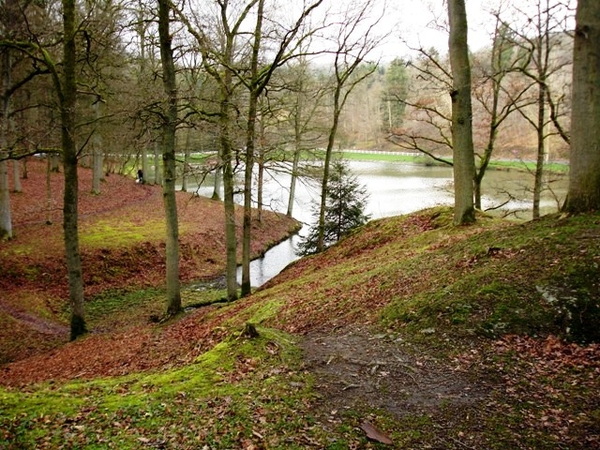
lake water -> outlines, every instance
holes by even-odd
[[[451,205],[453,201],[452,184],[452,169],[448,167],[430,167],[403,163],[350,161],[349,165],[352,172],[366,188],[369,195],[367,210],[372,219],[404,214],[438,205]],[[484,179],[482,205],[484,210],[507,202],[497,213],[502,214],[510,213],[521,220],[530,218],[533,176],[517,171],[488,171]],[[251,285],[260,286],[278,273],[291,262],[297,259],[295,249],[300,237],[294,236],[269,250],[264,257],[253,261],[251,265]],[[264,192],[264,208],[284,213],[287,211],[288,194],[290,175],[282,172],[270,171],[265,175]],[[300,181],[297,185],[293,216],[305,224],[300,233],[305,232],[313,221],[312,210],[313,205],[319,202],[319,187],[315,184],[310,184]],[[542,214],[557,210],[556,198],[564,199],[567,186],[566,179],[551,183],[552,190],[544,193],[541,205]],[[211,196],[213,191],[212,180],[207,179],[206,184],[198,188],[198,195]],[[237,276],[241,281],[241,270]]]

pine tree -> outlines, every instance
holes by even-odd
[[[354,229],[366,223],[370,217],[364,213],[368,196],[366,189],[351,172],[346,163],[342,161],[337,161],[333,163],[326,191],[326,203],[324,233],[324,243],[326,248],[335,243],[348,234]],[[298,246],[297,253],[300,257],[318,253],[317,243],[319,231],[317,223],[311,227],[307,236],[302,239]],[[319,217],[319,206],[315,205],[312,212],[315,217]]]

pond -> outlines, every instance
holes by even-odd
[[[369,196],[366,213],[373,219],[409,213],[437,205],[451,205],[453,201],[452,182],[452,171],[450,167],[429,166],[401,163],[362,161],[349,161],[350,170],[366,188]],[[260,286],[278,273],[291,262],[297,259],[295,249],[300,237],[313,222],[312,208],[319,200],[319,186],[315,183],[299,182],[296,189],[296,197],[293,209],[293,216],[305,224],[299,235],[294,236],[269,250],[263,257],[252,262],[251,267],[251,285]],[[519,219],[531,219],[533,175],[515,170],[509,171],[494,170],[487,173],[484,179],[482,204],[483,210],[503,204],[495,213],[504,215],[509,214]],[[287,211],[288,193],[290,182],[290,174],[281,170],[267,172],[264,185],[265,208],[284,213]],[[566,179],[552,180],[551,189],[545,190],[541,204],[542,214],[557,211],[557,199],[563,200],[567,187]],[[213,191],[212,179],[207,179],[203,185],[190,187],[190,191],[197,191],[199,195],[211,196]],[[241,280],[241,270],[237,277]]]

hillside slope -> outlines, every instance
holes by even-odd
[[[598,278],[600,259],[600,216],[596,214],[566,218],[549,216],[537,221],[519,224],[481,216],[475,226],[451,227],[451,210],[444,208],[435,208],[412,215],[373,221],[338,245],[323,254],[297,261],[256,295],[261,299],[283,305],[267,323],[293,332],[317,328],[328,329],[348,323],[377,323],[381,326],[420,336],[446,332],[451,339],[482,336],[493,337],[514,333],[545,336],[551,333],[579,343],[600,342],[600,282]]]
[[[161,293],[165,278],[165,222],[161,186],[137,185],[132,178],[114,174],[107,176],[98,195],[91,194],[91,170],[80,168],[79,227],[87,316],[91,330],[97,338],[100,332],[129,333],[128,326],[146,327],[150,315],[162,316],[164,309]],[[49,350],[61,347],[68,341],[69,308],[62,228],[62,196],[64,180],[62,173],[52,173],[47,184],[45,161],[33,159],[28,162],[28,178],[22,181],[23,192],[10,194],[15,239],[0,243],[0,363],[14,361],[35,355],[46,357]],[[226,268],[223,203],[183,192],[177,192],[180,238],[180,275],[183,285],[214,280],[222,276]],[[261,221],[253,225],[253,255],[257,256],[295,231],[299,225],[295,220],[266,210]],[[193,293],[184,294],[189,302],[195,302]],[[126,302],[125,311],[116,306]],[[240,224],[242,210],[238,210]]]
[[[203,285],[187,291],[189,310],[178,320],[162,325],[138,321],[122,324],[119,332],[98,333],[49,353],[6,365],[0,371],[0,399],[7,407],[0,417],[5,442],[40,448],[77,447],[162,448],[351,448],[600,449],[600,380],[599,313],[600,214],[571,217],[550,216],[534,222],[512,223],[481,216],[473,227],[452,227],[450,209],[436,208],[409,215],[371,222],[323,254],[299,260],[251,296],[234,303],[200,306],[210,297],[219,297],[219,285]],[[115,317],[146,311],[158,301],[148,290],[139,294],[104,296],[99,323],[115,323]],[[249,322],[257,327],[260,337],[250,339],[242,332]],[[29,384],[52,379],[50,386]]]

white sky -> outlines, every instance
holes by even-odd
[[[385,26],[394,30],[389,43],[381,49],[383,60],[390,60],[397,56],[402,56],[410,54],[410,50],[401,41],[406,41],[411,47],[436,48],[443,53],[447,52],[448,34],[442,29],[447,21],[447,10],[444,0],[388,0],[388,8],[389,12],[386,16]],[[493,22],[488,12],[490,1],[480,0],[467,0],[467,18],[469,25],[469,44],[472,51],[485,46],[491,42],[490,30],[486,30],[486,23],[493,28]]]
[[[447,9],[445,0],[387,0],[388,10],[384,25],[389,28],[396,27],[389,44],[382,48],[381,53],[384,61],[388,61],[398,56],[404,56],[411,53],[401,40],[405,40],[413,48],[421,47],[426,48],[435,47],[442,53],[446,53],[448,46],[448,35],[442,28],[447,21]],[[511,10],[508,5],[511,1],[501,0],[466,0],[467,16],[469,27],[469,46],[471,51],[475,51],[491,44],[495,20],[489,11],[497,10],[500,3],[504,4],[504,12],[502,16],[514,23],[529,17],[535,17],[537,0],[511,0],[515,8]],[[551,5],[568,3],[573,14],[576,0],[551,0]],[[573,27],[573,18],[565,22],[567,28]],[[552,10],[565,12],[564,8]],[[517,10],[524,10],[529,12],[524,13]],[[559,20],[558,15],[552,19]]]

